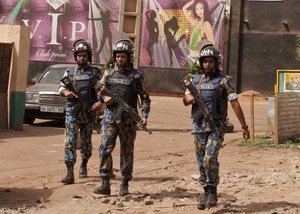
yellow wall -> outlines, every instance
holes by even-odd
[[[13,52],[13,61],[11,71],[10,86],[9,91],[25,91],[26,87],[27,77],[27,73],[29,57],[30,41],[30,28],[26,26],[14,25],[6,25],[0,24],[0,42],[7,43],[14,43]]]
[[[9,126],[11,129],[15,129],[19,130],[23,128],[23,122],[25,107],[25,96],[27,77],[27,73],[29,60],[30,38],[30,28],[26,26],[12,25],[0,25],[0,42],[5,43],[13,43],[13,50],[11,68],[8,90],[7,92],[8,96],[8,100],[9,106],[8,105],[9,112],[7,112],[9,116]]]

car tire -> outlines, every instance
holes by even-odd
[[[23,123],[26,124],[33,124],[35,120],[35,118],[24,117]]]

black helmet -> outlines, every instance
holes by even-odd
[[[115,45],[113,49],[113,57],[115,62],[116,60],[116,53],[124,52],[127,53],[128,57],[128,62],[132,63],[133,59],[132,60],[133,50],[133,46],[130,40],[119,40]]]
[[[213,43],[206,39],[202,39],[199,44],[199,49],[200,51],[205,48],[209,46],[213,46]]]
[[[203,69],[203,62],[205,57],[214,57],[216,61],[216,66],[218,67],[220,65],[221,61],[221,54],[219,50],[215,47],[211,45],[210,45],[208,46],[207,46],[200,50],[199,62],[200,64],[201,69]]]
[[[72,50],[74,54],[75,61],[76,61],[76,57],[78,52],[86,51],[88,54],[88,60],[91,64],[92,60],[92,49],[89,43],[82,39],[80,39],[74,42]]]

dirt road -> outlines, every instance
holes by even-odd
[[[75,185],[63,185],[60,181],[65,174],[65,166],[63,162],[63,153],[64,129],[60,124],[56,124],[50,121],[38,121],[32,126],[24,125],[24,131],[16,131],[0,132],[0,213],[43,213],[47,214],[76,213],[199,213],[195,205],[204,194],[197,181],[193,178],[197,171],[192,137],[190,134],[191,120],[189,119],[190,109],[182,105],[181,98],[171,97],[152,97],[152,111],[149,121],[149,126],[154,130],[152,135],[139,131],[135,147],[134,178],[129,187],[130,195],[122,198],[117,195],[120,183],[119,162],[119,144],[113,153],[115,178],[112,182],[112,197],[98,197],[91,193],[95,186],[101,184],[98,172],[98,158],[99,136],[95,131],[93,138],[93,155],[88,164],[88,179],[78,179],[80,159],[75,167]],[[241,130],[236,118],[230,106],[229,119],[235,126],[235,132],[226,134],[225,139],[226,145],[220,152],[221,179],[218,191],[219,195],[218,207],[202,211],[200,213],[300,213],[300,162],[299,149],[250,148],[237,146],[232,140],[242,138]],[[260,100],[255,103],[255,127],[257,135],[267,135],[267,101]],[[249,121],[249,102],[245,98],[241,101],[248,123]]]

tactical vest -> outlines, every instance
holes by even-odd
[[[128,71],[122,72],[118,72],[114,69],[112,69],[109,74],[107,80],[106,85],[109,90],[123,98],[126,103],[135,109],[137,108],[137,92],[136,85],[137,81],[140,77],[140,73],[135,69],[132,69]],[[107,106],[107,108],[112,109],[117,108],[117,103]]]
[[[217,73],[212,80],[207,82],[203,75],[197,75],[194,77],[192,82],[195,88],[196,88],[200,91],[206,105],[213,118],[217,120],[223,120],[226,118],[227,112],[227,96],[221,93],[220,88],[220,83],[222,79],[224,77],[221,73]],[[192,116],[196,113],[198,108],[197,104],[194,104],[192,108]],[[201,81],[201,84],[199,84],[199,81]]]
[[[97,102],[97,98],[96,93],[94,87],[95,83],[97,80],[97,75],[99,79],[100,72],[98,69],[90,66],[89,66],[83,70],[85,71],[81,73],[78,67],[68,69],[69,77],[77,91],[77,93],[80,93],[82,98],[84,102],[90,105],[91,105],[96,102]],[[77,103],[77,102],[76,98],[75,100],[69,100],[67,101],[67,105],[73,105]]]

